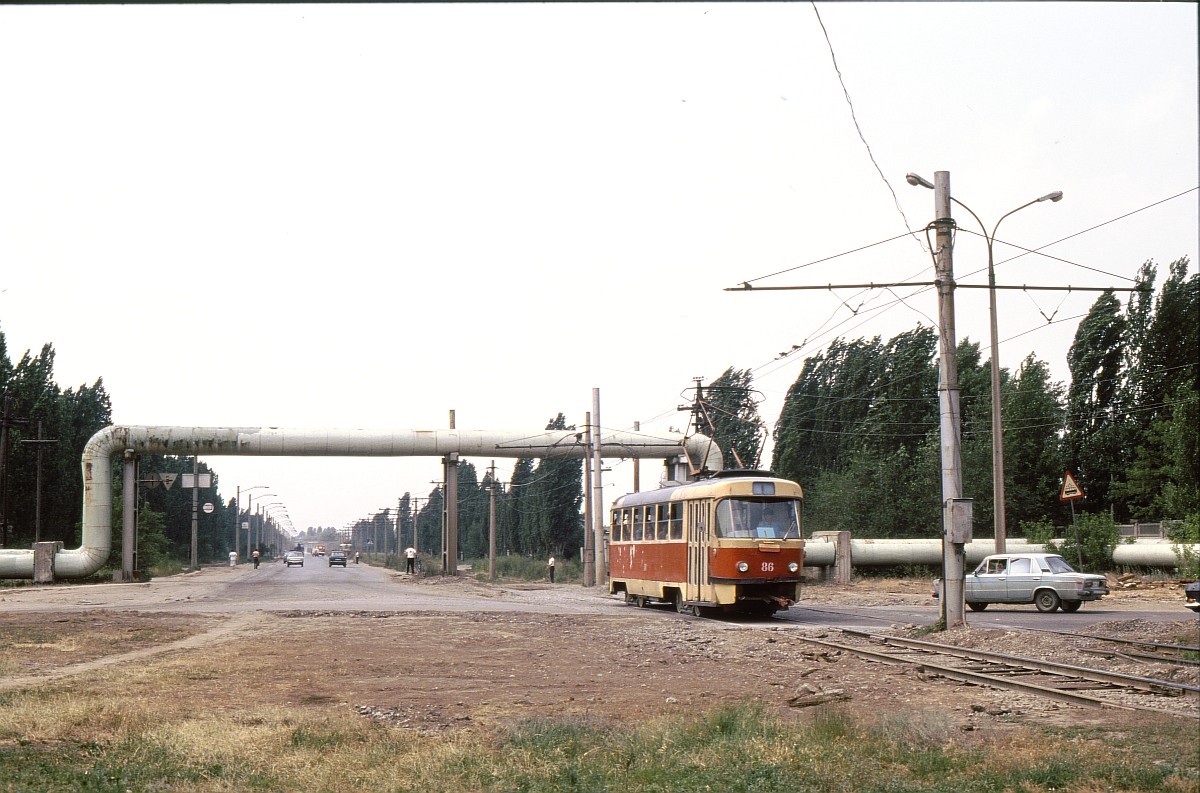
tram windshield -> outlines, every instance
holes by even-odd
[[[769,500],[745,498],[726,498],[719,501],[717,505],[715,530],[718,537],[725,538],[781,539],[799,539],[799,503],[796,499],[778,500]]]

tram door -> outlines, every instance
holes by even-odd
[[[703,586],[708,583],[709,573],[708,532],[708,518],[711,505],[711,500],[687,502],[687,537],[688,557],[685,599],[691,601],[702,600]]]

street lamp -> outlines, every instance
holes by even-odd
[[[248,496],[247,508],[248,520],[247,535],[246,558],[250,559],[252,548],[252,541],[254,530],[253,522],[251,512],[254,496]],[[277,496],[273,493],[265,493],[258,495],[260,501],[265,498]],[[269,487],[267,486],[255,486],[258,487]]]
[[[265,538],[267,549],[271,548],[273,541],[278,540],[278,525],[274,511],[278,511],[280,515],[287,516],[287,511],[282,502],[272,502],[261,507],[263,518],[260,522],[259,533],[259,540],[260,552]],[[264,536],[264,528],[268,529]]]
[[[235,516],[234,537],[233,550],[237,552],[240,542],[240,495],[244,490],[238,485],[235,496]],[[250,491],[258,489],[265,489],[270,486],[261,485],[257,485],[246,488],[245,492],[249,493]],[[248,505],[250,500],[253,497],[248,495]],[[247,557],[249,557],[249,546],[247,549]]]
[[[262,524],[265,519],[265,515],[269,514],[269,509],[274,506],[282,506],[282,502],[277,502],[262,503],[263,499],[269,497],[277,497],[277,494],[272,493],[259,495],[259,511],[260,515],[255,532],[255,545],[261,552],[262,538]]]
[[[391,541],[388,535],[389,529],[386,520],[386,516],[393,509],[390,507],[378,508],[374,520],[378,519],[381,515],[385,516],[383,524],[384,531],[382,537],[382,552],[385,556],[385,567],[386,565],[386,558]],[[396,533],[398,539],[399,529],[399,513],[397,509],[395,524]]]
[[[998,339],[996,293],[993,246],[999,225],[1007,217],[1031,205],[1045,201],[1058,202],[1064,197],[1062,191],[1054,191],[1021,205],[1002,216],[996,223],[990,235],[978,215],[966,205],[951,195],[950,200],[969,212],[980,226],[987,245],[988,261],[989,308],[990,316],[992,428],[993,458],[994,531],[995,553],[1005,553],[1006,531],[1003,449],[1000,372],[998,356]],[[933,189],[934,185],[917,174],[907,173],[906,180],[909,184]]]

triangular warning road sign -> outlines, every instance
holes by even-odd
[[[160,473],[159,475],[165,488],[170,489],[179,475],[178,473]]]
[[[1079,486],[1071,473],[1068,471],[1064,473],[1063,482],[1059,497],[1061,501],[1065,501],[1083,498],[1085,494]]]

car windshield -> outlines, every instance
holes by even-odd
[[[715,531],[718,537],[729,538],[784,539],[799,537],[798,502],[794,499],[775,500],[744,498],[729,498],[718,501]]]
[[[1064,558],[1060,556],[1049,556],[1045,558],[1045,563],[1051,573],[1071,573],[1076,572]]]

